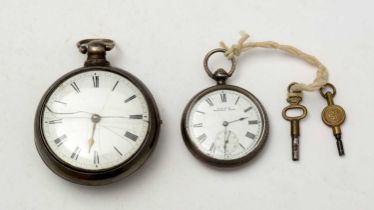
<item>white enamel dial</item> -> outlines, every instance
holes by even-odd
[[[111,168],[124,162],[137,152],[144,141],[148,131],[149,125],[148,121],[149,113],[148,106],[144,96],[138,88],[131,82],[118,74],[100,70],[94,70],[86,72],[80,73],[73,76],[62,82],[53,92],[47,100],[46,104],[43,111],[42,126],[43,134],[49,147],[56,156],[64,162],[73,166],[87,170],[99,170]]]
[[[242,93],[232,90],[216,90],[205,95],[201,98],[192,106],[189,114],[186,118],[186,129],[190,140],[196,149],[205,155],[215,159],[224,160],[232,160],[241,158],[247,155],[254,150],[261,136],[264,126],[259,109],[254,101]]]

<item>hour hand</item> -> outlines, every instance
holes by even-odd
[[[90,153],[90,151],[94,143],[94,139],[93,138],[89,138],[88,141],[89,148],[88,153]]]
[[[96,128],[96,126],[97,122],[95,121],[93,121],[93,127],[92,131],[91,136],[88,140],[89,149],[88,151],[90,154],[90,151],[95,141],[94,140],[94,136]],[[96,116],[92,116],[94,117],[91,119],[95,119],[97,118],[93,118]]]

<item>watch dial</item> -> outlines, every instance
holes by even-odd
[[[111,168],[124,162],[137,152],[143,143],[148,132],[149,124],[148,118],[149,114],[148,106],[144,96],[140,90],[131,82],[119,74],[98,70],[93,70],[86,72],[77,74],[64,81],[55,89],[47,100],[43,111],[42,120],[42,126],[43,134],[49,147],[58,158],[66,163],[78,168],[89,170],[99,170]]]
[[[195,148],[205,155],[215,159],[224,160],[232,160],[241,158],[247,155],[255,149],[264,128],[264,126],[259,109],[252,99],[241,93],[233,90],[216,90],[205,95],[193,104],[189,114],[186,118],[185,124],[188,136]]]

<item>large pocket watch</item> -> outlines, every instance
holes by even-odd
[[[226,80],[231,77],[235,69],[236,63],[235,58],[231,58],[232,66],[228,72],[221,68],[213,72],[208,68],[208,61],[211,55],[220,52],[224,53],[225,49],[215,49],[207,54],[204,60],[204,67],[209,77],[217,81],[217,85],[208,88],[200,92],[193,97],[187,105],[182,117],[181,128],[184,141],[186,145],[193,155],[209,164],[220,167],[228,167],[240,165],[252,159],[261,149],[265,143],[267,138],[269,127],[266,112],[258,99],[253,94],[242,88],[235,86],[226,84]]]
[[[41,100],[36,113],[35,122],[35,141],[38,152],[48,167],[58,175],[72,182],[87,185],[99,185],[111,183],[129,175],[142,166],[156,145],[161,122],[156,104],[150,92],[139,79],[122,69],[111,67],[105,57],[106,53],[114,47],[114,41],[106,39],[88,39],[80,41],[77,45],[80,51],[88,56],[84,67],[71,71],[57,80],[46,92]]]

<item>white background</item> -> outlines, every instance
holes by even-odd
[[[209,209],[356,209],[365,210],[374,208],[374,146],[372,120],[374,116],[373,84],[374,54],[374,3],[370,1],[304,0],[272,1],[227,0],[151,1],[129,0],[95,1],[91,0],[81,1],[74,0],[56,1],[2,0],[0,10],[0,108],[1,112],[0,129],[0,209],[129,209],[172,209],[176,210]],[[80,186],[66,181],[53,174],[43,163],[36,150],[33,137],[33,123],[36,107],[45,90],[60,76],[82,65],[85,58],[74,46],[81,38],[102,37],[115,39],[118,46],[107,56],[113,65],[126,69],[141,79],[152,92],[157,101],[164,122],[159,143],[150,159],[137,173],[118,183],[101,187]],[[251,163],[233,170],[217,170],[198,161],[192,156],[183,143],[179,127],[182,112],[186,104],[195,93],[215,84],[203,71],[202,60],[205,53],[218,46],[218,41],[223,40],[229,44],[236,43],[240,29],[252,34],[251,41],[271,40],[295,46],[319,58],[330,70],[330,81],[336,85],[338,93],[334,101],[346,109],[348,119],[342,128],[346,156],[342,158],[338,156],[334,138],[330,129],[321,122],[320,113],[326,103],[318,93],[306,93],[303,102],[309,110],[309,116],[301,122],[301,161],[295,162],[291,161],[289,125],[281,116],[281,111],[287,104],[285,100],[287,84],[294,81],[311,82],[314,78],[316,69],[299,60],[272,50],[253,50],[239,59],[237,71],[228,82],[248,89],[261,100],[267,111],[270,119],[271,133],[265,148]]]

